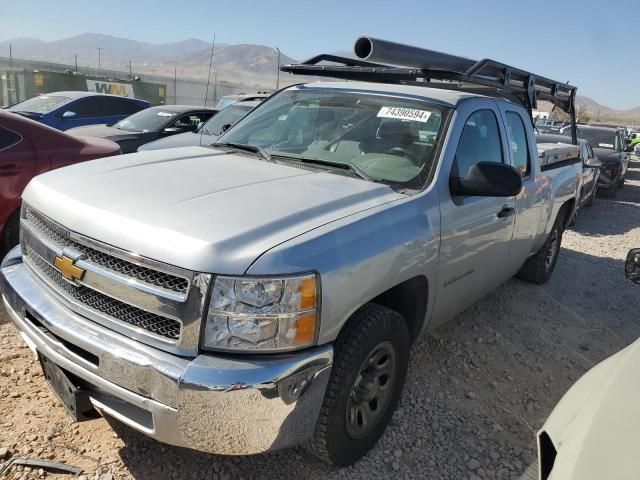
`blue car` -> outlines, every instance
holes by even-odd
[[[62,131],[77,127],[98,124],[113,124],[133,114],[150,106],[148,101],[111,95],[101,94],[93,92],[69,91],[62,91],[41,95],[13,105],[6,110],[11,111],[42,123]]]

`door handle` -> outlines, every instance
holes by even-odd
[[[497,213],[497,217],[500,218],[504,218],[509,217],[515,214],[515,209],[511,207],[505,207],[507,206],[503,207],[501,211]]]
[[[0,170],[13,170],[17,168],[17,165],[15,164],[6,164],[4,165],[0,165]]]

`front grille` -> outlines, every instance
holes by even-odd
[[[85,306],[118,320],[171,340],[179,340],[181,326],[180,322],[151,313],[127,304],[81,285],[73,285],[66,281],[58,271],[28,246],[24,246],[23,253],[34,268],[44,275],[60,290],[67,296]]]
[[[51,222],[27,206],[25,217],[31,226],[42,236],[62,247],[70,247],[84,254],[91,262],[118,273],[128,276],[145,283],[179,293],[186,293],[190,284],[186,279],[135,264],[114,256],[97,250],[75,241],[64,235],[53,226]]]

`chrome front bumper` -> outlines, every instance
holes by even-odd
[[[64,370],[85,382],[94,406],[99,410],[162,442],[212,453],[238,455],[259,453],[300,444],[307,440],[313,432],[327,384],[334,351],[329,344],[294,354],[271,356],[246,356],[200,355],[191,359],[176,356],[142,344],[75,314],[47,294],[45,287],[22,262],[20,248],[16,246],[3,261],[0,274],[0,290],[8,313],[28,344]]]

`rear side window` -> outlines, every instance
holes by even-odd
[[[0,127],[0,150],[8,148],[20,142],[22,137],[18,134],[4,127]]]
[[[468,119],[463,129],[458,145],[455,158],[453,174],[461,178],[467,176],[469,169],[477,163],[486,161],[503,162],[502,147],[498,123],[495,113],[490,109],[475,111]]]
[[[70,105],[66,110],[76,112],[76,118],[89,118],[106,116],[103,112],[104,108],[104,104],[100,97],[88,97],[79,100]]]
[[[530,174],[531,168],[529,149],[526,132],[521,116],[514,112],[508,111],[506,114],[506,124],[508,132],[510,147],[514,161],[514,167],[520,172],[522,176],[526,176]]]
[[[123,98],[111,97],[103,97],[104,107],[103,116],[120,116],[124,115],[128,116],[141,110],[143,107],[136,103]]]

